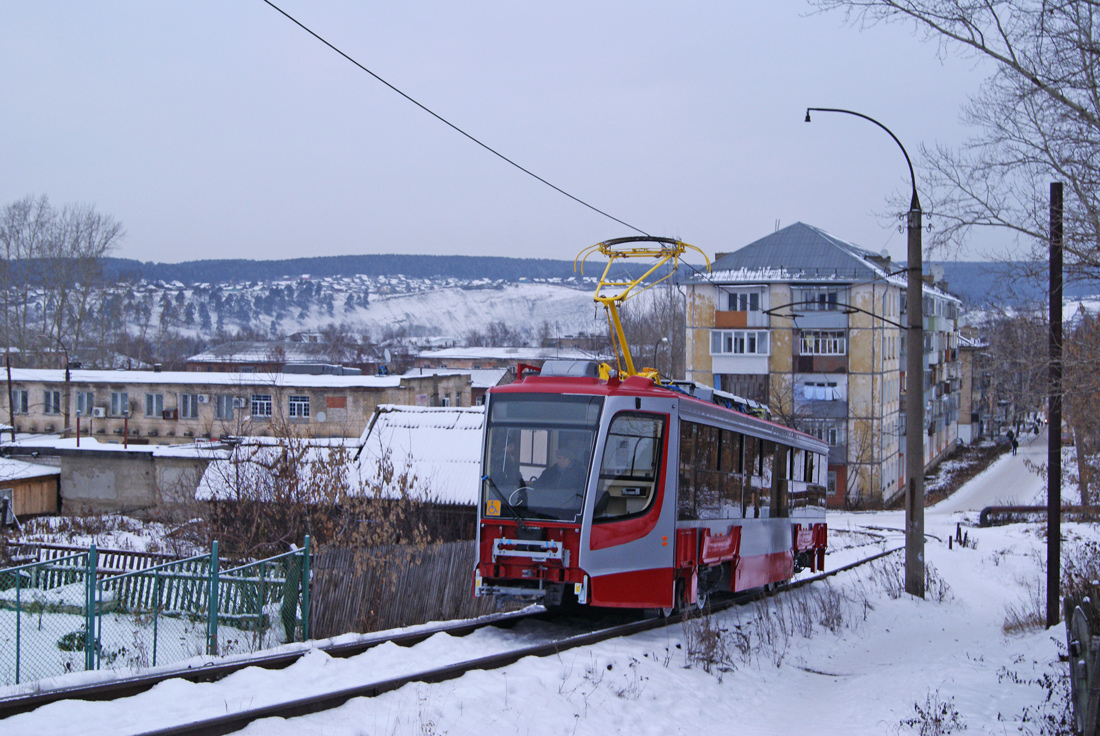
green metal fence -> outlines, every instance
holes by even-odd
[[[210,553],[115,575],[97,577],[97,548],[62,558],[0,570],[0,685],[16,684],[84,669],[143,667],[167,664],[199,655],[223,655],[255,651],[286,642],[305,640],[309,630],[310,541],[307,535],[303,549],[222,571],[215,542]]]

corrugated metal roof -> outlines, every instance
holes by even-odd
[[[739,281],[813,281],[817,280],[857,282],[885,278],[886,271],[869,259],[881,260],[882,256],[836,237],[818,228],[799,222],[777,231],[714,261],[708,282]]]

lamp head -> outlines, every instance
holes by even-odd
[[[808,108],[806,112],[805,120],[806,124],[811,122],[810,111]]]

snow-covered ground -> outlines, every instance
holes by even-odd
[[[926,515],[929,596],[919,601],[899,592],[901,554],[803,589],[704,619],[539,659],[531,658],[497,671],[470,673],[454,681],[433,685],[415,684],[373,699],[355,699],[337,710],[291,720],[268,719],[249,726],[248,734],[548,734],[587,733],[920,734],[921,711],[945,714],[943,733],[991,734],[1044,733],[1034,717],[1050,710],[1039,677],[1065,669],[1057,659],[1065,628],[1004,631],[1005,618],[1043,611],[1045,537],[1040,525],[1022,524],[986,529],[966,526],[972,546],[946,545],[957,524],[972,525],[981,507],[993,503],[1034,503],[1043,483],[1028,472],[1023,460],[1045,458],[1045,436],[1022,446],[1019,456],[1005,456]],[[473,658],[545,633],[521,628],[520,633],[486,630],[462,639],[440,634],[408,650],[385,644],[350,660],[335,660],[316,650],[285,671],[244,670],[216,684],[167,681],[145,694],[110,703],[60,702],[4,721],[4,734],[120,734],[216,715]],[[902,512],[831,514],[829,567],[836,567],[867,552],[901,545]],[[1081,541],[1100,538],[1091,525],[1065,524],[1064,560]]]

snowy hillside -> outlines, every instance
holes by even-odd
[[[373,334],[381,334],[387,327],[405,326],[412,335],[463,335],[470,330],[498,321],[535,328],[545,322],[549,324],[551,335],[567,335],[606,330],[606,321],[596,312],[591,292],[552,284],[512,284],[496,289],[441,288],[414,294],[402,294],[373,298],[367,307],[357,307],[345,315],[344,320],[362,326]]]

